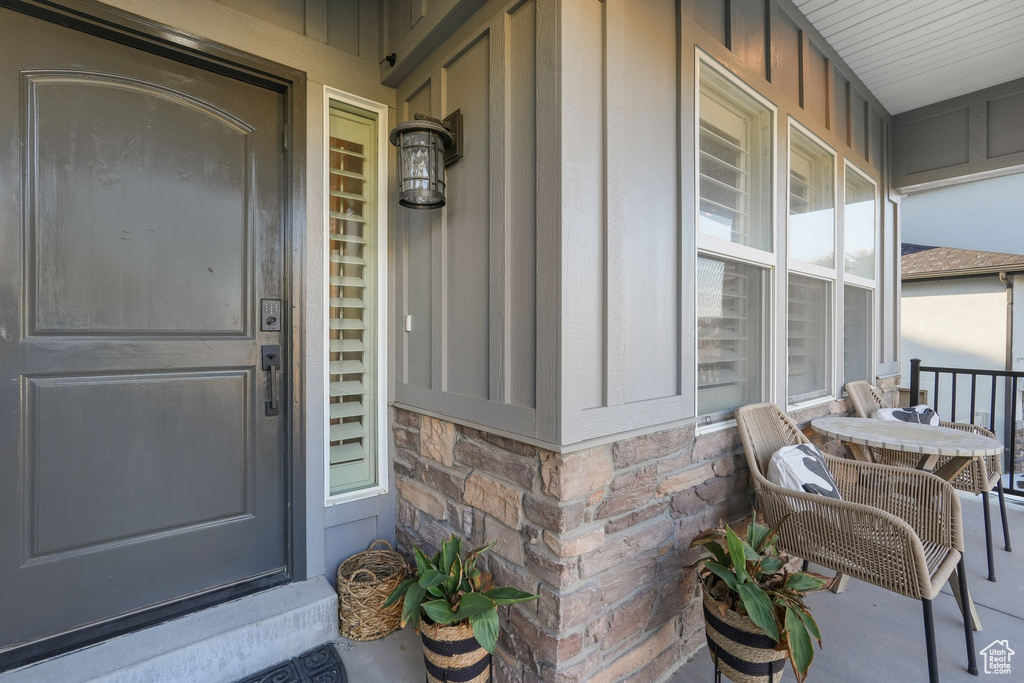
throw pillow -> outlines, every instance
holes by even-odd
[[[789,489],[799,490],[841,500],[841,496],[821,454],[815,446],[808,444],[798,444],[781,448],[773,454],[769,462],[768,471],[768,479],[773,483]]]
[[[880,409],[872,413],[872,417],[877,419],[899,421],[903,422],[939,426],[940,422],[939,416],[930,408],[926,405],[919,405],[907,408]]]

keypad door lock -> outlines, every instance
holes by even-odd
[[[261,299],[261,306],[260,327],[261,331],[281,331],[282,299]]]

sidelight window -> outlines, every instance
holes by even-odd
[[[336,502],[386,491],[386,440],[382,426],[386,420],[383,323],[382,315],[384,286],[382,254],[384,222],[381,217],[381,142],[387,109],[369,111],[344,100],[328,97],[326,124],[326,255],[326,436],[327,453],[326,480],[328,502]]]

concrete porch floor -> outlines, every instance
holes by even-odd
[[[866,681],[896,681],[910,683],[927,680],[922,612],[920,603],[852,579],[846,592],[838,595],[826,591],[811,596],[808,602],[823,634],[824,648],[817,650],[808,680],[835,683]],[[1006,498],[1014,553],[1004,552],[997,501],[991,500],[997,583],[987,581],[983,516],[979,497],[962,495],[967,553],[968,582],[984,629],[974,634],[976,652],[995,640],[1008,639],[1011,648],[1024,647],[1024,504]],[[351,680],[363,683],[410,683],[424,680],[421,644],[415,633],[408,628],[379,641],[357,643],[341,639],[336,644]],[[966,651],[960,614],[948,586],[934,602],[935,625],[941,681],[948,683],[984,680],[984,673],[975,679],[966,672]],[[713,682],[713,665],[705,649],[667,679],[669,683]],[[1013,663],[1015,675],[1002,680],[1024,680],[1024,653]],[[789,668],[783,680],[795,680]],[[979,671],[983,671],[983,660],[978,656]]]

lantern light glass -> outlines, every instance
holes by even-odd
[[[399,124],[390,132],[390,142],[398,148],[400,169],[399,204],[408,208],[429,209],[439,208],[445,205],[445,148],[452,144],[452,135],[441,123],[426,119],[418,119]]]

